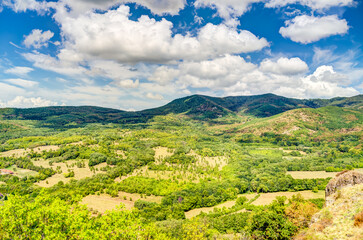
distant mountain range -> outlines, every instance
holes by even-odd
[[[46,126],[65,126],[71,123],[77,124],[90,123],[140,123],[145,122],[154,116],[172,114],[184,114],[197,119],[214,119],[229,115],[247,115],[261,118],[268,117],[294,109],[303,108],[316,108],[328,106],[334,106],[351,108],[363,112],[363,95],[351,97],[341,97],[329,99],[298,99],[288,98],[272,94],[262,94],[264,95],[223,97],[223,98],[198,95],[194,95],[174,100],[163,106],[156,108],[133,112],[124,111],[107,108],[88,106],[61,106],[21,109],[17,108],[8,108],[0,109],[0,118],[5,119],[40,120]]]

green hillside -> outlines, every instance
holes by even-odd
[[[335,106],[352,108],[361,111],[363,103],[363,95],[349,98],[337,98],[325,100],[324,99],[302,100],[282,97],[272,94],[263,94],[265,95],[228,97],[223,98],[195,95],[177,99],[163,106],[156,108],[133,112],[129,112],[113,109],[98,107],[87,106],[73,107],[49,107],[22,109],[0,109],[0,118],[9,120],[13,119],[24,120],[36,120],[41,121],[42,126],[60,128],[74,127],[88,123],[144,123],[156,116],[171,114],[184,114],[195,119],[202,120],[210,120],[228,116],[249,116],[261,118],[273,116],[293,109],[304,108],[315,108],[327,106]]]

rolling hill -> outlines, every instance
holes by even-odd
[[[347,98],[319,99],[304,100],[283,97],[272,94],[262,94],[264,95],[246,96],[235,96],[222,98],[199,95],[194,95],[174,100],[164,106],[135,112],[130,112],[114,109],[90,106],[60,106],[22,109],[16,108],[12,108],[0,109],[0,118],[7,120],[21,119],[22,120],[40,120],[44,126],[53,127],[71,127],[86,123],[143,123],[155,116],[171,114],[184,114],[193,118],[201,120],[215,119],[221,117],[229,115],[234,115],[251,116],[259,118],[263,118],[273,116],[290,110],[302,108],[316,108],[328,106],[334,106],[351,108],[361,112],[363,109],[363,95]]]

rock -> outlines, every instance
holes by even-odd
[[[343,171],[345,172],[338,173],[336,177],[330,180],[325,190],[325,196],[328,197],[335,192],[340,189],[347,186],[352,186],[358,184],[363,183],[363,174],[357,172],[351,171]]]

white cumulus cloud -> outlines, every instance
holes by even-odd
[[[273,74],[291,75],[300,74],[308,71],[308,65],[303,61],[299,58],[290,58],[281,57],[276,61],[270,60],[272,59],[267,59],[263,60],[260,64],[260,67],[261,71],[266,72],[275,73]]]
[[[24,12],[28,10],[31,10],[43,13],[49,9],[48,4],[46,1],[26,0],[3,0],[3,5],[8,7],[12,9],[16,12]]]
[[[194,4],[197,8],[202,7],[209,7],[217,9],[218,14],[223,18],[225,19],[229,19],[241,16],[243,14],[248,10],[252,3],[261,2],[264,0],[196,0]]]
[[[111,10],[103,14],[97,13],[90,13],[77,17],[64,17],[59,20],[61,24],[61,28],[64,35],[68,41],[64,44],[68,47],[63,51],[75,52],[83,59],[95,59],[113,60],[123,63],[136,63],[140,62],[157,63],[163,63],[188,59],[206,59],[225,54],[243,53],[257,51],[269,45],[266,39],[257,37],[249,31],[239,30],[222,25],[216,25],[208,24],[199,31],[198,36],[194,37],[187,35],[176,34],[174,37],[172,31],[173,23],[164,19],[157,21],[146,16],[142,16],[136,21],[129,20],[130,8],[122,5],[115,10]],[[59,58],[64,58],[61,51]]]
[[[43,31],[39,29],[33,29],[31,33],[29,35],[25,36],[25,38],[23,42],[26,47],[33,47],[37,49],[38,49],[44,46],[48,46],[48,43],[50,39],[54,36],[54,33],[48,30],[49,31]]]
[[[153,100],[162,100],[163,98],[163,96],[159,94],[148,93],[147,92],[146,97]]]
[[[264,4],[268,7],[282,7],[291,4],[295,4],[297,3],[302,5],[307,6],[314,10],[329,9],[327,8],[335,7],[350,6],[354,4],[354,0],[271,0]]]
[[[130,79],[125,79],[127,80],[123,80],[119,81],[118,85],[119,83],[119,87],[120,86],[124,88],[137,88],[139,85],[139,80],[136,80],[134,81]]]
[[[34,98],[36,97],[32,97],[28,98],[23,96],[18,96],[13,99],[5,102],[1,102],[0,100],[0,107],[22,108],[42,107],[51,106],[55,106],[59,105],[58,103],[50,100],[44,99],[40,97]]]
[[[339,34],[342,35],[348,32],[349,27],[345,19],[339,19],[337,15],[333,15],[320,17],[302,15],[294,18],[285,22],[286,27],[281,27],[279,32],[284,38],[289,38],[293,41],[305,44],[311,43],[330,36]]]

